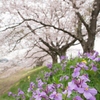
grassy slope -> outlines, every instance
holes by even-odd
[[[33,70],[32,70],[29,72],[28,73],[26,76],[19,81],[13,85],[13,87],[9,90],[12,91],[14,93],[16,93],[18,89],[19,88],[23,90],[25,92],[26,92],[29,86],[29,84],[31,81],[35,82],[37,77],[43,78],[44,71],[48,71],[49,70],[45,67],[42,67],[42,70],[41,68]],[[99,83],[100,85],[100,80],[98,78],[95,74],[95,72],[94,72],[90,70],[91,71],[88,71],[90,77],[91,83],[87,83],[91,86],[89,87],[94,87],[99,91],[100,91],[100,87]],[[67,63],[67,68],[69,68],[70,66],[74,66],[78,63],[76,62],[81,62],[85,59],[81,58],[77,58],[73,59],[70,59]],[[8,94],[4,94],[0,99],[1,100],[16,100],[12,98],[10,98],[6,95]],[[100,100],[100,92],[97,96],[97,100]],[[100,63],[98,63],[98,68],[100,68],[99,65],[100,67]],[[28,76],[30,76],[30,81],[28,80]],[[67,70],[66,68],[66,72],[67,74]],[[100,73],[98,74],[96,75],[100,75]],[[72,73],[70,72],[69,71],[70,74],[69,75]],[[99,69],[98,72],[100,71]],[[88,62],[87,60],[86,62]],[[29,100],[28,98],[27,100]]]
[[[44,71],[49,70],[45,67],[38,67],[40,68],[36,68],[32,70],[26,71],[22,71],[10,77],[3,81],[3,83],[6,83],[1,87],[3,87],[2,90],[1,97],[0,95],[0,100],[15,100],[11,98],[8,98],[8,94],[7,96],[8,91],[11,91],[15,93],[17,92],[18,88],[20,88],[24,91],[26,91],[28,89],[29,85],[30,82],[33,81],[35,82],[36,78],[40,76],[40,77],[44,77],[43,76]],[[29,82],[28,76],[30,76],[30,80]]]

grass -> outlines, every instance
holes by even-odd
[[[82,68],[80,74],[81,72],[81,75],[87,74],[89,75],[89,79],[92,81],[88,82],[88,86],[89,84],[90,88],[95,87],[98,92],[98,94],[96,96],[96,100],[100,100],[100,84],[99,86],[100,82],[99,78],[100,74],[100,65],[99,61],[98,63],[93,61],[91,60],[86,59],[88,58],[81,58],[75,57],[77,58],[72,59],[74,58],[69,59],[66,64],[66,66],[64,70],[62,70],[62,68],[63,64],[62,66],[59,64],[58,63],[53,65],[52,70],[52,72],[54,72],[51,78],[50,76],[47,82],[49,82],[46,84],[54,83],[58,83],[56,84],[62,83],[64,87],[65,88],[66,88],[66,84],[72,80],[72,77],[73,69],[70,69],[70,66],[74,66],[76,68],[75,66],[77,66],[77,64],[82,63],[80,62],[86,61],[86,65],[88,66],[89,70],[84,70],[84,68]],[[23,72],[23,75],[21,74],[22,77],[21,78],[21,79],[14,84],[13,84],[12,88],[9,89],[9,91],[13,92],[13,93],[17,94],[18,88],[19,88],[23,91],[25,92],[26,98],[25,100],[29,100],[28,94],[29,95],[28,93],[27,95],[27,90],[29,87],[30,82],[34,82],[35,83],[37,78],[39,78],[43,79],[44,75],[44,73],[49,71],[50,70],[46,67],[40,67],[26,72]],[[8,90],[0,97],[0,100],[16,100],[12,97],[8,97]],[[66,75],[70,76],[69,77],[68,81],[64,80],[61,83],[59,80],[61,76],[65,76]],[[98,68],[97,72],[92,71],[91,68],[91,64],[93,64],[93,62],[94,62],[94,63],[97,67]],[[77,94],[73,92],[71,99],[70,97],[69,99],[64,97],[62,97],[68,100],[72,100],[72,98],[74,98],[76,95]],[[56,90],[59,91],[60,91],[60,89]],[[20,75],[20,73],[18,74]],[[20,98],[19,100],[21,100]],[[61,90],[62,92],[62,89]]]
[[[0,100],[15,100],[12,98],[8,97],[8,91],[10,91],[14,93],[16,93],[18,90],[18,88],[22,89],[25,93],[26,92],[28,88],[31,81],[35,82],[37,77],[41,77],[39,78],[43,77],[44,74],[42,74],[48,70],[46,67],[38,67],[40,68],[36,68],[25,72],[25,71],[21,73],[18,73],[17,76],[15,74],[16,77],[13,76],[6,80],[4,81],[10,84],[6,86],[4,86],[4,90],[2,95],[0,96]],[[5,89],[6,87],[10,87],[9,88]],[[14,81],[15,80],[17,81]],[[10,82],[11,81],[13,82]]]

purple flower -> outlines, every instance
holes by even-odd
[[[100,62],[100,57],[98,57],[94,59],[94,61],[99,62]]]
[[[78,52],[78,56],[79,58],[83,55],[82,54],[79,50]]]
[[[87,100],[96,100],[95,96],[93,96],[89,99]]]
[[[86,53],[85,55],[90,59],[94,61],[99,62],[100,61],[100,57],[98,57],[99,55],[99,53],[95,51],[94,51],[90,53]]]
[[[35,85],[32,81],[30,84],[30,87],[28,88],[28,92],[33,91],[33,89]]]
[[[45,100],[48,98],[48,97],[44,91],[40,92],[39,88],[38,90],[37,88],[35,95],[34,93],[33,98],[35,98],[35,100],[42,100],[43,97]]]
[[[59,88],[61,88],[59,89],[63,88],[63,84],[61,83],[58,84],[54,83],[53,84],[55,90]],[[53,89],[53,91],[54,91],[54,90]]]
[[[78,77],[81,79],[81,82],[85,82],[90,81],[87,74],[85,74],[83,75]]]
[[[61,79],[58,81],[61,81],[65,79],[66,80],[70,79],[68,78],[70,77],[66,75],[59,78]]]
[[[52,84],[48,84],[46,89],[46,93],[53,92],[55,89],[54,85]]]
[[[84,68],[86,70],[88,70],[88,66],[85,66],[87,65],[83,62],[80,63],[79,64],[78,62],[77,67]]]
[[[72,93],[72,91],[77,89],[77,86],[74,82],[74,80],[70,81],[72,82],[68,82],[68,86],[67,87],[63,93],[63,94],[67,94],[67,98],[68,96],[69,98]]]
[[[38,88],[42,88],[43,84],[44,84],[40,78],[38,81]]]
[[[88,76],[86,75],[82,75],[81,77],[80,75],[78,79],[74,79],[70,82],[68,82],[68,87],[67,88],[63,93],[63,94],[67,94],[67,97],[71,97],[69,96],[71,95],[73,91],[75,91],[81,94],[84,94],[85,89],[84,91],[84,89],[88,87],[87,83],[85,82],[89,81]]]
[[[50,64],[47,64],[47,66],[50,70],[52,67],[52,63],[48,63]]]
[[[85,84],[81,87],[77,88],[77,91],[81,94],[83,94],[86,99],[91,100],[91,98],[95,98],[93,97],[97,94],[97,90],[93,88],[91,89]],[[86,85],[86,86],[85,87],[85,85]]]
[[[52,77],[52,72],[46,72],[45,75],[45,79],[48,80],[51,75]]]
[[[11,96],[12,94],[12,92],[10,92],[9,91],[8,96]]]
[[[98,52],[94,51],[90,53],[87,53],[87,57],[91,59],[91,60],[95,59],[98,55]]]
[[[70,68],[76,68],[74,66],[70,66]]]
[[[36,90],[36,96],[34,93],[33,97],[36,99],[34,100],[41,100],[42,98],[41,99],[41,94],[39,89]]]
[[[99,54],[97,51],[93,51],[93,55],[95,59]]]
[[[44,90],[46,94],[47,94],[56,90],[56,88],[54,84],[49,84],[45,87],[47,88]]]
[[[48,96],[47,95],[43,90],[41,93],[41,97],[45,99],[46,100],[47,100]]]
[[[60,57],[61,61],[66,59],[68,57],[64,56],[62,56]]]
[[[36,95],[35,97],[34,95],[35,100],[41,100],[42,99],[40,95]]]
[[[72,75],[74,78],[79,76],[80,74],[80,68],[78,67],[77,66],[74,70],[73,74]]]
[[[45,77],[50,77],[51,73],[47,72],[45,73]]]
[[[69,76],[65,75],[64,77],[67,81],[69,78]]]
[[[61,93],[57,93],[55,90],[54,92],[50,94],[49,98],[53,100],[62,100],[62,94]]]
[[[69,87],[66,88],[68,89],[64,89],[66,90],[61,93],[66,94],[67,94],[67,97],[70,98],[71,93],[72,95],[72,89],[71,91]]]
[[[92,63],[92,67],[91,70],[96,71],[98,70],[96,66],[93,64]]]
[[[82,63],[78,63],[76,67],[74,69],[73,75],[72,73],[73,78],[78,77],[80,75],[80,71],[83,67],[85,70],[88,70],[88,68],[84,62],[80,62]],[[71,68],[73,68],[72,66]]]
[[[93,88],[92,89],[86,88],[85,87],[84,92],[83,94],[86,99],[91,99],[96,97],[93,97],[97,94],[97,90]]]
[[[68,87],[70,90],[74,90],[78,87],[77,86],[74,81],[73,79],[71,82],[68,82]]]
[[[64,76],[60,77],[59,81],[61,81],[65,78],[63,77]]]
[[[79,96],[77,96],[72,99],[74,100],[84,100]]]
[[[57,88],[63,88],[63,84],[57,84]]]
[[[18,89],[18,96],[24,95],[24,92],[20,89]]]
[[[72,91],[76,91],[81,94],[83,94],[86,99],[91,100],[90,98],[96,98],[94,97],[97,93],[97,90],[93,88],[91,90],[89,87],[86,82],[89,81],[91,80],[89,80],[87,75],[86,75],[79,76],[79,79],[74,79],[70,82],[68,82],[68,84],[67,93],[69,98],[70,94],[72,94]]]

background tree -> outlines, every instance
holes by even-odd
[[[62,50],[61,47],[65,47],[64,44],[57,47],[59,41],[61,40],[62,36],[60,38],[59,35],[62,35],[67,38],[65,38],[64,43],[66,44],[67,39],[70,35],[70,39],[68,43],[70,43],[77,40],[81,43],[84,52],[89,52],[93,50],[94,44],[95,36],[97,32],[97,27],[95,26],[98,26],[97,19],[99,14],[100,8],[100,1],[98,0],[89,0],[91,1],[86,0],[82,0],[78,1],[74,0],[64,0],[66,1],[58,0],[54,0],[50,1],[46,0],[35,2],[33,4],[33,1],[25,1],[23,0],[19,2],[20,1],[13,1],[7,0],[9,1],[3,0],[1,1],[6,5],[2,7],[3,11],[9,12],[10,14],[13,18],[9,23],[8,21],[8,25],[6,25],[4,30],[17,27],[16,29],[17,31],[18,27],[22,28],[23,27],[24,32],[23,36],[19,39],[16,40],[22,40],[22,39],[27,37],[28,38],[29,36],[34,38],[35,37],[35,40],[39,40],[43,44],[47,47],[46,43],[53,47],[53,49],[55,45],[55,51],[51,50],[53,53],[50,54],[55,55],[60,55],[60,56],[65,54],[65,52],[67,50]],[[48,43],[46,42],[46,38],[48,38],[52,37],[53,41],[52,39],[50,43],[50,38]],[[34,40],[34,39],[29,39],[32,41]],[[15,21],[18,20],[19,20],[19,22]],[[50,48],[49,47],[49,51],[50,53]],[[28,32],[24,31],[27,30]],[[21,33],[22,35],[22,32],[18,32]],[[59,54],[62,53],[64,53],[64,54]],[[20,29],[21,31],[23,30],[21,29]],[[40,46],[39,46],[37,47],[42,47]],[[9,5],[11,6],[6,6]],[[34,34],[29,34],[32,33]],[[60,51],[60,53],[59,52],[57,51]],[[48,28],[48,32],[47,30]],[[49,37],[48,35],[49,33]],[[84,36],[85,34],[85,38]],[[44,37],[45,35],[45,39]]]
[[[75,19],[76,18],[77,20],[76,20],[77,21],[76,24],[79,24],[77,23],[79,19],[80,20],[82,24],[81,30],[80,33],[77,34],[77,33],[74,32],[74,34],[71,32],[71,30],[68,29],[66,30],[67,29],[60,26],[59,28],[58,26],[53,24],[55,21],[54,20],[52,24],[51,23],[46,22],[42,20],[39,20],[34,18],[32,20],[31,18],[28,18],[28,19],[24,19],[24,21],[34,21],[34,22],[40,23],[41,25],[43,25],[44,27],[53,27],[54,29],[56,29],[66,33],[70,35],[72,37],[76,39],[81,43],[84,52],[89,52],[93,50],[94,46],[95,37],[97,33],[97,26],[99,26],[97,25],[99,23],[97,21],[98,20],[98,16],[100,11],[100,1],[99,0],[94,0],[93,1],[91,0],[91,1],[88,1],[88,0],[81,0],[81,1],[71,0],[71,2],[67,0],[65,2],[66,4],[70,5],[66,7],[70,7],[71,9],[68,10],[68,11],[65,10],[65,12],[68,12],[68,11],[73,11],[71,12],[72,14],[69,15],[73,15],[75,17],[73,20],[74,21],[74,24],[72,24],[73,22],[70,23],[73,25],[75,24],[75,21],[74,21]],[[83,35],[84,35],[84,33],[87,34],[87,37],[84,38]],[[69,18],[72,19],[73,17]],[[53,2],[56,2],[56,1],[53,1]],[[60,0],[58,2],[60,2]],[[91,7],[89,5],[91,5]],[[87,5],[88,4],[88,6]],[[72,9],[72,8],[74,8]],[[85,12],[83,13],[83,12]],[[76,16],[76,15],[78,15]],[[73,29],[75,31],[75,30]],[[86,30],[84,31],[84,30]],[[63,3],[62,3],[63,4]],[[86,5],[86,6],[85,5]],[[51,7],[52,8],[52,7]],[[84,8],[83,7],[84,7]],[[65,20],[64,20],[65,21]],[[69,25],[68,25],[69,26]]]
[[[75,12],[77,16],[81,22],[84,26],[87,32],[87,38],[85,41],[83,37],[82,36],[79,40],[83,48],[84,52],[89,52],[93,51],[94,47],[95,35],[96,37],[97,31],[97,23],[98,17],[100,10],[100,0],[94,0],[93,3],[93,7],[92,5],[93,8],[89,10],[91,10],[89,15],[90,15],[88,19],[89,21],[89,23],[86,22],[86,20],[87,18],[83,17],[87,14],[82,15],[80,11],[79,13],[81,6],[85,6],[86,2],[86,1],[81,2],[83,1],[81,1],[79,6],[78,3],[78,2],[74,0],[72,0],[73,8],[76,8],[74,9],[78,11]],[[82,32],[79,33],[82,34]],[[90,8],[86,9],[87,10]],[[88,17],[88,13],[87,16]]]
[[[17,2],[13,2],[8,1],[9,4],[12,5],[12,3],[14,3],[14,6],[11,7],[14,7],[15,7],[17,15],[20,20],[22,19],[23,20],[16,25],[16,23],[12,23],[14,24],[12,27],[12,25],[8,27],[5,28],[5,30],[10,28],[14,28],[16,32],[13,34],[15,38],[16,39],[12,38],[14,39],[12,40],[16,40],[13,49],[15,49],[17,43],[19,43],[23,38],[25,39],[29,37],[34,37],[27,42],[31,42],[32,42],[31,44],[31,45],[33,48],[32,43],[34,45],[34,43],[32,41],[36,40],[40,40],[40,41],[39,43],[38,41],[38,45],[35,44],[35,46],[37,46],[41,49],[42,49],[42,51],[46,52],[52,57],[53,61],[53,62],[57,62],[57,55],[59,56],[64,55],[66,54],[66,50],[77,40],[75,38],[74,40],[70,37],[72,39],[69,39],[69,36],[65,34],[65,33],[58,30],[56,30],[52,28],[47,28],[43,26],[40,25],[42,24],[35,23],[32,21],[27,21],[27,24],[25,20],[25,19],[21,13],[20,11],[19,13],[19,9],[17,9],[19,5],[17,7]],[[65,9],[66,11],[66,7],[64,4],[64,6],[59,2],[55,3],[60,7],[57,9],[56,8],[54,5],[52,5],[53,2],[47,4],[48,8],[48,9],[45,10],[45,7],[41,8],[41,6],[36,9],[37,8],[32,7],[32,9],[30,7],[30,10],[32,10],[34,9],[33,15],[29,12],[28,6],[24,5],[23,8],[23,9],[27,10],[25,14],[25,16],[30,17],[30,15],[35,16],[38,20],[44,20],[42,21],[47,22],[53,24],[54,24],[60,27],[61,25],[63,28],[67,28],[67,26],[62,22],[66,22],[64,20],[65,17],[66,19],[66,14]],[[13,9],[10,7],[9,9],[9,12],[13,14],[13,10],[12,12],[10,9]],[[46,46],[44,46],[44,47],[39,44],[40,42]],[[61,16],[60,13],[61,12],[64,11],[62,14]],[[10,38],[11,38],[12,37],[10,33]],[[26,3],[24,2],[23,2],[23,5]],[[31,36],[30,33],[33,33]],[[17,35],[19,36],[17,39]],[[7,3],[6,0],[5,3]],[[30,47],[30,46],[28,47],[29,49]],[[48,49],[46,48],[47,46],[48,48]],[[25,30],[23,29],[26,28]],[[36,30],[39,29],[38,31]],[[28,30],[29,28],[29,32]],[[12,39],[10,39],[8,39],[10,40]],[[20,10],[21,12],[21,9]],[[9,23],[8,24],[9,26]],[[37,26],[39,27],[36,27]],[[42,28],[44,29],[41,29]],[[48,40],[50,41],[47,41]]]

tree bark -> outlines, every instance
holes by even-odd
[[[100,0],[95,0],[94,2],[93,9],[91,14],[90,25],[87,25],[86,22],[85,22],[80,14],[81,13],[76,13],[79,18],[86,28],[88,34],[88,38],[86,42],[85,41],[82,37],[82,40],[80,42],[82,46],[84,54],[86,52],[92,52],[94,49],[94,45],[96,33],[97,23],[97,18],[100,11]]]
[[[66,56],[66,50],[64,51],[65,50],[61,51],[60,52],[59,57],[64,56]]]
[[[57,63],[57,55],[54,54],[50,57],[52,57],[52,61],[53,65],[55,63]]]

